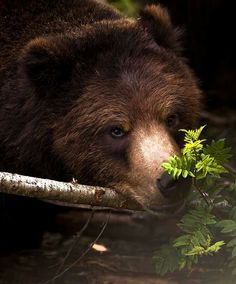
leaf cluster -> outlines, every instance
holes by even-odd
[[[216,224],[216,220],[215,216],[210,213],[208,209],[200,208],[198,209],[190,210],[181,220],[178,226],[181,230],[184,233],[174,240],[168,245],[163,246],[156,252],[154,257],[156,270],[158,274],[163,275],[168,272],[172,272],[176,270],[181,270],[186,267],[189,269],[191,268],[193,264],[197,264],[200,256],[207,255],[212,255],[220,250],[223,245],[225,244],[224,241],[219,241],[212,243],[213,237],[210,227],[211,226]]]
[[[157,273],[163,275],[167,273],[186,268],[190,269],[192,265],[198,263],[200,257],[214,255],[223,249],[228,252],[228,268],[231,270],[232,274],[236,274],[236,205],[229,194],[236,193],[236,181],[230,181],[226,184],[221,182],[221,175],[228,172],[225,165],[229,160],[231,156],[229,147],[225,147],[225,139],[214,140],[208,145],[205,139],[199,139],[205,126],[195,130],[180,129],[184,134],[184,141],[185,143],[180,156],[171,156],[168,161],[162,164],[165,171],[175,179],[181,178],[191,178],[193,181],[193,190],[188,200],[192,200],[197,207],[188,211],[183,217],[178,225],[182,233],[175,239],[161,247],[155,254],[154,260]],[[226,209],[224,214],[228,214],[228,219],[222,220],[216,217],[214,213],[214,206],[218,206],[222,204],[227,204],[227,208],[233,208],[230,212]],[[222,240],[214,240],[217,232],[223,235]]]
[[[216,141],[213,140],[210,145],[204,146],[205,139],[199,139],[200,135],[202,132],[205,126],[203,126],[198,129],[194,130],[189,130],[181,129],[180,131],[185,133],[184,140],[185,144],[182,150],[182,156],[171,156],[168,161],[163,163],[162,166],[166,172],[174,178],[177,179],[181,176],[186,179],[189,176],[197,179],[201,179],[205,178],[209,175],[216,177],[219,177],[222,173],[227,173],[227,169],[222,164],[227,162],[231,156],[230,153],[230,148],[225,147],[225,139],[220,139]]]
[[[217,227],[220,229],[221,233],[225,234],[227,239],[227,243],[226,246],[229,254],[228,261],[228,265],[231,269],[231,271],[232,275],[236,275],[236,207],[234,207],[230,210],[229,219],[225,219],[218,222]]]

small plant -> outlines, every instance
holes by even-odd
[[[176,239],[170,240],[169,244],[165,244],[155,253],[154,260],[157,273],[161,275],[177,270],[181,270],[185,268],[190,269],[193,265],[198,263],[203,256],[211,256],[223,251],[226,256],[225,265],[232,275],[236,275],[236,185],[235,176],[227,170],[225,165],[231,156],[229,147],[225,147],[225,139],[217,140],[207,144],[205,139],[200,139],[200,136],[205,126],[203,126],[195,130],[189,130],[181,129],[180,131],[184,133],[184,140],[185,144],[181,152],[181,156],[173,156],[166,162],[161,165],[165,171],[175,179],[181,178],[192,178],[192,184],[193,190],[189,197],[189,204],[192,206],[182,218],[178,226],[182,233]],[[227,216],[226,220],[220,216]],[[221,239],[217,239],[220,234]]]

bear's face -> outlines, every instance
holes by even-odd
[[[171,207],[175,208],[184,198],[188,189],[189,185],[187,180],[178,184],[173,183],[165,176],[161,165],[171,155],[178,154],[181,138],[178,129],[194,127],[198,114],[200,93],[190,70],[176,54],[177,44],[172,44],[173,34],[167,35],[160,34],[162,42],[157,42],[155,29],[150,22],[156,20],[156,14],[161,8],[152,7],[151,12],[147,9],[139,22],[125,20],[117,21],[111,26],[105,23],[89,27],[83,33],[75,32],[76,37],[54,37],[37,39],[28,44],[24,50],[21,59],[24,71],[27,75],[39,100],[55,99],[56,104],[63,110],[63,115],[59,115],[57,120],[52,123],[51,128],[53,132],[53,152],[63,161],[68,172],[82,184],[96,185],[114,188],[118,191],[134,198],[144,206],[156,210]]]
[[[139,58],[129,58],[120,69],[115,71],[108,77],[109,71],[113,68],[107,64],[107,68],[99,70],[91,77],[81,97],[78,98],[70,112],[55,126],[55,148],[80,183],[110,187],[134,197],[142,204],[156,208],[166,203],[180,201],[186,193],[186,188],[179,188],[174,190],[166,200],[158,187],[158,180],[163,174],[162,163],[167,160],[170,155],[178,154],[181,140],[178,128],[192,128],[196,121],[198,105],[198,90],[183,66],[174,59],[166,64],[160,62],[157,55],[150,54]]]

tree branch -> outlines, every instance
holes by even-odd
[[[105,207],[117,209],[143,210],[139,204],[132,200],[125,197],[113,190],[108,188],[97,187],[78,184],[74,182],[67,183],[46,179],[25,176],[17,174],[13,174],[4,172],[0,172],[0,192],[36,198],[65,203],[67,205],[76,205],[83,204],[93,206]]]

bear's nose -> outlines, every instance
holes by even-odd
[[[184,178],[174,179],[169,175],[167,173],[163,173],[160,178],[157,179],[157,187],[165,198],[176,200],[184,198],[188,194],[191,187],[191,179],[189,178]]]

